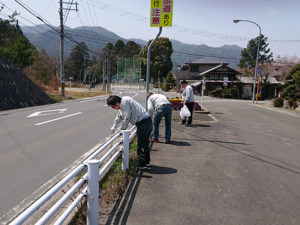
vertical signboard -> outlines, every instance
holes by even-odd
[[[150,26],[153,27],[167,27],[172,26],[173,6],[173,0],[151,0],[151,4],[150,21]]]

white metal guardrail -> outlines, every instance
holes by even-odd
[[[83,188],[73,201],[59,217],[54,223],[55,225],[62,224],[68,217],[76,206],[80,203],[83,198],[87,198],[87,225],[98,224],[98,210],[99,180],[112,166],[118,157],[122,154],[122,168],[125,172],[129,167],[129,145],[131,140],[135,137],[136,130],[134,125],[130,130],[122,131],[121,133],[117,133],[80,164],[43,195],[13,220],[9,225],[18,225],[23,223],[30,217],[65,185],[73,178],[74,178],[87,167],[87,173],[82,176],[45,214],[35,223],[39,225],[44,224],[52,218],[73,195],[83,187]],[[112,143],[116,142],[99,160],[95,159],[100,153],[107,149]]]

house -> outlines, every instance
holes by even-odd
[[[232,86],[232,84],[240,81],[236,76],[241,74],[241,73],[228,66],[228,63],[223,62],[215,58],[209,57],[205,57],[195,61],[186,63],[184,65],[180,66],[179,70],[176,71],[175,75],[177,83],[184,79],[188,81],[194,88],[197,93],[201,91],[203,79],[206,85],[205,91],[205,95],[210,95],[212,91],[219,87],[224,88],[224,80],[227,85]]]
[[[228,66],[229,64],[212,57],[205,57],[194,61],[185,63],[184,65],[178,67],[178,69],[175,74],[177,84],[179,85],[180,80],[187,80],[193,87],[196,94],[200,94],[204,81],[204,95],[211,95],[212,91],[218,88],[223,88],[227,87],[229,88],[236,87],[238,90],[238,98],[248,98],[252,95],[253,87],[253,77],[242,76],[240,72]],[[260,80],[260,84],[264,83],[266,93],[264,96],[271,98],[278,95],[278,91],[283,86],[283,82],[278,81],[273,77],[269,76],[265,78],[262,73],[262,77]]]

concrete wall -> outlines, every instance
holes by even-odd
[[[0,56],[0,110],[5,110],[26,107],[53,103],[55,102],[36,85],[24,74],[1,55]]]

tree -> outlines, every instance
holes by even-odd
[[[107,54],[110,62],[110,71],[111,77],[117,73],[117,60],[118,58],[131,57],[138,54],[139,53],[141,48],[138,44],[133,41],[129,41],[125,44],[123,40],[119,40],[114,44],[112,43],[108,43],[102,50],[102,55],[101,59],[99,63],[99,69],[103,67],[103,59]],[[127,62],[132,62],[132,60],[127,60]]]
[[[44,84],[48,85],[51,80],[55,80],[56,75],[58,72],[58,63],[56,59],[48,56],[46,52],[43,50],[39,51],[34,54],[34,61],[32,65],[24,70],[25,73],[33,80],[40,84]]]
[[[140,50],[141,52],[141,47],[140,45],[133,41],[128,41],[125,46],[125,56],[127,57],[131,57],[135,55],[139,54]]]
[[[150,67],[150,77],[153,77],[157,82],[158,78],[165,78],[167,75],[171,70],[173,66],[171,58],[171,56],[173,52],[172,45],[171,41],[167,38],[161,37],[162,38],[158,38],[154,45],[153,45],[151,50]],[[152,40],[149,40],[146,46],[144,46],[144,49],[140,52],[138,62],[142,63],[142,72],[145,79],[146,74],[147,58],[147,51],[148,47]]]
[[[123,57],[125,53],[125,43],[121,40],[119,40],[115,43],[114,48],[114,53],[116,57]]]
[[[14,14],[10,16],[10,20],[6,20],[0,19],[0,53],[5,56],[8,60],[14,64],[22,70],[28,66],[32,65],[34,60],[33,58],[36,51],[35,47],[32,45],[24,35],[17,22],[15,19],[16,13],[12,13]]]
[[[256,39],[251,39],[248,43],[247,48],[244,48],[241,53],[242,58],[241,59],[239,64],[237,65],[241,68],[254,68],[256,64],[257,50],[259,37],[254,38]],[[267,37],[265,37],[261,33],[259,57],[258,62],[262,64],[273,60],[273,55],[271,51],[270,53],[270,48],[268,48]]]
[[[288,73],[285,79],[286,88],[284,89],[283,93],[283,97],[289,97],[294,99],[295,100],[299,99],[300,97],[300,64],[296,64],[291,70],[290,73]]]
[[[163,83],[163,87],[164,91],[168,91],[175,86],[176,86],[176,79],[174,78],[172,73],[170,71],[167,76],[164,85]]]
[[[77,44],[72,50],[68,58],[66,59],[65,64],[65,76],[68,77],[72,76],[74,80],[82,80],[82,73],[83,75],[89,59],[89,55],[87,49],[88,49],[85,43],[84,42],[80,42],[82,43]]]

